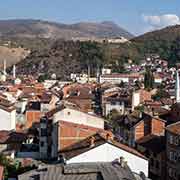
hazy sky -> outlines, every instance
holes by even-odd
[[[136,34],[140,34],[147,31],[156,29],[164,27],[168,25],[180,24],[180,0],[1,0],[0,5],[0,19],[17,19],[21,18],[49,20],[54,21],[66,23],[73,23],[81,21],[113,21],[118,24],[132,33]]]

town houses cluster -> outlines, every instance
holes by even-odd
[[[12,174],[9,178],[13,178],[21,180],[43,179],[90,179],[94,180],[98,179],[119,180],[180,180],[180,87],[178,66],[169,68],[167,61],[163,60],[157,55],[149,55],[144,62],[139,65],[134,64],[130,61],[125,65],[126,73],[113,73],[110,65],[103,68],[97,75],[97,77],[90,77],[86,74],[71,74],[71,81],[66,81],[56,80],[55,73],[52,78],[39,82],[37,77],[30,75],[20,75],[16,74],[16,66],[13,67],[13,73],[6,73],[6,66],[1,74],[0,89],[0,155],[10,160],[11,163],[20,163],[23,168],[31,167],[31,170],[24,171]],[[153,79],[152,86],[147,88],[145,85],[147,69],[149,69]],[[5,167],[0,166],[0,180],[5,176]]]

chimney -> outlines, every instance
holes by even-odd
[[[124,157],[121,156],[119,159],[120,166],[123,168],[127,165],[126,164]]]
[[[145,175],[141,170],[140,175],[140,176],[142,180],[146,180],[146,176]]]
[[[90,147],[94,147],[95,145],[95,137],[92,136],[90,139]]]
[[[143,116],[142,112],[140,110],[139,112],[139,118],[141,119]]]
[[[111,137],[109,133],[107,133],[106,136],[106,140],[109,141],[111,140]]]

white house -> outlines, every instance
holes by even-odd
[[[4,107],[0,105],[0,118],[1,116],[0,121],[1,121],[0,124],[0,130],[14,130],[16,127],[16,109],[13,107]]]
[[[57,109],[59,108],[53,110],[47,114],[51,114],[54,123],[55,123],[61,120],[61,121],[70,122],[78,124],[85,125],[92,127],[98,128],[100,129],[104,129],[104,119],[101,118],[95,115],[90,114],[82,112],[78,110],[72,108],[67,107],[60,109]],[[51,113],[52,111],[52,115]]]
[[[101,136],[98,134],[95,135],[86,139],[67,148],[62,151],[61,152],[65,159],[67,164],[76,163],[80,163],[101,162],[112,162],[120,158],[121,157],[123,157],[124,161],[127,161],[127,163],[131,170],[139,175],[142,171],[148,178],[148,160],[144,156],[134,149],[122,144],[109,139],[105,139]]]
[[[111,101],[107,102],[106,102],[104,106],[104,112],[103,112],[106,117],[112,110],[116,110],[122,114],[124,114],[125,110],[125,102],[123,101],[114,101],[110,102]]]
[[[15,104],[9,101],[3,96],[1,96],[0,99],[0,130],[14,130],[16,127],[16,110],[14,105]]]
[[[138,91],[134,92],[133,91],[132,98],[132,109],[133,111],[135,107],[139,106],[140,102],[140,92]]]
[[[102,75],[107,74],[111,74],[111,69],[109,68],[102,68]]]
[[[105,74],[100,76],[100,83],[109,82],[115,84],[120,84],[121,82],[128,83],[131,81],[134,82],[138,80],[138,81],[142,81],[143,79],[143,75],[141,75],[137,73],[134,73],[130,74]]]

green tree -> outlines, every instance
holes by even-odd
[[[102,49],[99,45],[98,43],[89,41],[87,42],[81,42],[80,45],[80,60],[83,68],[84,65],[84,69],[89,69],[87,68],[91,69],[91,74],[95,74],[97,70],[97,68],[101,68],[103,65],[103,53]]]
[[[169,58],[170,60],[170,65],[173,65],[179,62],[180,60],[180,38],[179,37],[174,41],[173,42],[171,48],[171,53]]]
[[[163,86],[159,86],[161,87],[157,90],[156,94],[152,97],[154,100],[159,100],[163,98],[169,98],[170,96],[168,92],[166,92]]]
[[[108,113],[107,119],[109,123],[112,127],[114,130],[116,128],[118,124],[117,123],[118,120],[121,115],[120,112],[119,113],[116,109],[112,109],[109,114]]]
[[[41,74],[38,78],[38,82],[41,82],[39,83],[43,82],[48,79],[48,75],[46,74],[42,75]]]
[[[153,73],[150,68],[151,67],[146,67],[146,71],[144,75],[144,85],[145,89],[149,90],[152,89],[153,89],[154,83],[154,78]]]

